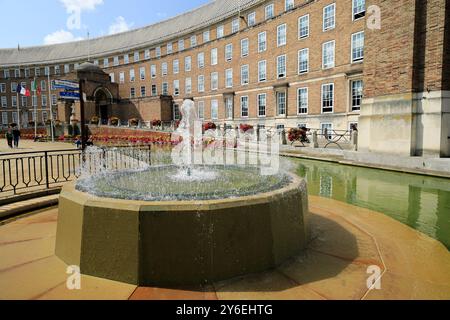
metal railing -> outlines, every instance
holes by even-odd
[[[144,146],[118,146],[103,148],[97,148],[98,152],[90,153],[84,153],[80,150],[75,149],[69,150],[39,151],[33,152],[0,154],[0,199],[3,199],[23,194],[55,189],[62,187],[66,183],[75,180],[81,176],[81,167],[85,173],[94,174],[100,170],[99,166],[109,169],[115,170],[136,168],[143,163],[150,165],[152,164],[152,145],[146,145]]]
[[[77,170],[80,166],[82,159],[80,150],[57,150],[53,151],[45,151],[29,152],[17,154],[0,154],[0,197],[14,196],[24,192],[40,191],[43,189],[49,189],[60,186],[64,183],[72,180],[78,178],[79,174]]]

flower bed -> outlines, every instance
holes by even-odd
[[[240,126],[240,130],[245,133],[254,129],[255,128],[251,125],[247,124],[241,124]]]

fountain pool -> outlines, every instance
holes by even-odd
[[[190,161],[191,150],[192,124],[196,117],[191,100],[181,107],[184,119],[178,133],[184,138],[187,163],[180,165],[169,164],[148,166],[136,160],[137,170],[117,170],[99,160],[87,167],[113,168],[100,171],[93,175],[85,175],[78,181],[64,187],[60,196],[56,248],[56,255],[69,265],[79,266],[83,274],[139,285],[153,285],[162,286],[196,284],[203,284],[267,270],[276,267],[303,250],[309,239],[307,189],[305,181],[292,173],[282,172],[270,175],[263,175],[260,167],[245,165],[193,165]]]

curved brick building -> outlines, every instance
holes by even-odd
[[[87,118],[97,115],[105,122],[114,115],[125,121],[136,117],[144,121],[158,120],[169,121],[179,118],[178,107],[185,97],[193,98],[203,119],[234,126],[241,123],[282,128],[305,126],[319,129],[348,130],[352,124],[359,124],[361,150],[416,155],[450,156],[449,55],[449,0],[412,1],[348,0],[217,0],[174,18],[136,30],[92,40],[40,47],[0,49],[0,71],[1,123],[21,122],[24,126],[32,119],[35,105],[38,111],[37,120],[43,122],[50,117],[50,108],[61,122],[69,122],[70,106],[58,99],[58,92],[50,87],[47,79],[75,79],[80,65],[89,59],[98,67],[88,71],[94,73],[96,81],[87,88]],[[41,93],[33,92],[31,97],[18,96],[15,91],[18,84],[29,87],[36,78]],[[376,26],[380,16],[381,30]]]

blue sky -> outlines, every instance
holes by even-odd
[[[24,0],[20,1],[14,0],[0,0],[0,9],[2,13],[0,21],[0,48],[14,48],[19,44],[23,47],[64,42],[87,37],[88,29],[91,38],[136,28],[160,21],[197,7],[211,1],[209,0],[91,0]]]

